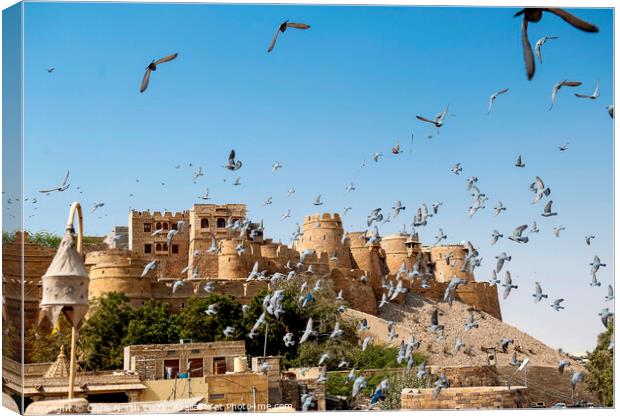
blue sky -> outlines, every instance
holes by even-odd
[[[547,34],[561,37],[546,44],[533,81],[526,81],[520,41],[520,20],[512,18],[513,8],[339,7],[27,3],[25,10],[25,194],[39,202],[25,205],[26,229],[62,232],[69,202],[79,199],[88,212],[95,202],[105,202],[105,207],[84,218],[87,234],[104,235],[115,225],[126,225],[129,208],[176,211],[190,208],[208,186],[215,203],[246,203],[254,220],[264,219],[268,235],[286,242],[302,216],[318,211],[311,203],[317,194],[323,194],[322,211],[341,211],[346,205],[354,208],[343,218],[347,230],[362,230],[369,210],[380,206],[388,211],[399,198],[407,208],[398,220],[380,227],[386,235],[410,223],[418,205],[443,201],[441,212],[418,232],[429,245],[441,226],[451,242],[472,240],[484,259],[477,280],[488,280],[496,255],[504,250],[514,258],[506,266],[519,288],[502,305],[504,320],[557,347],[576,352],[594,348],[596,334],[604,329],[598,317],[608,285],[613,279],[612,225],[613,122],[604,108],[613,101],[613,14],[611,10],[573,10],[577,15],[599,26],[600,34],[582,33],[551,14],[529,27],[531,43]],[[523,246],[504,239],[492,247],[489,236],[494,228],[508,236],[516,226],[536,220],[542,231]],[[541,218],[543,203],[532,205],[528,187],[538,174],[551,189],[557,217]],[[486,208],[470,219],[466,213],[471,201],[464,180],[471,175],[479,177],[478,187],[490,197]],[[178,59],[158,67],[145,94],[139,94],[140,80],[149,61],[178,51]],[[265,52],[279,22],[288,19],[313,25],[309,31],[290,30],[281,35],[272,54]],[[532,304],[533,282],[539,280],[551,299],[564,298],[566,310],[556,313],[547,302]],[[583,81],[583,87],[561,89],[555,109],[548,111],[552,84],[565,79]],[[416,114],[432,117],[449,104],[450,110],[441,132],[415,119]],[[599,272],[600,288],[589,287],[589,263],[596,253],[608,265]],[[72,186],[66,193],[44,196],[36,190],[58,184],[70,169]],[[245,164],[240,171],[231,173],[221,168],[231,148]],[[599,79],[602,93],[598,100],[577,100],[573,92],[591,93]],[[499,97],[490,116],[485,114],[490,93],[509,87],[509,93]],[[492,208],[500,199],[509,210],[495,218]],[[192,184],[192,171],[201,165],[207,174]],[[389,151],[398,141],[406,152],[395,157]],[[519,170],[512,165],[520,153],[527,167]],[[459,161],[464,170],[459,177],[449,171]],[[553,226],[566,226],[559,239],[553,235]],[[271,164],[277,160],[285,167],[272,174]],[[351,180],[358,189],[346,195],[344,189]],[[585,246],[584,235],[595,234],[592,246]],[[385,155],[377,164],[371,160],[374,151]],[[280,218],[290,207],[293,218],[280,222]],[[263,208],[263,201],[271,195],[274,204]],[[556,147],[569,141],[566,153]],[[240,175],[242,186],[231,184]],[[297,191],[287,198],[289,186]]]

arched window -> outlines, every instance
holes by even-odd
[[[168,251],[168,245],[167,243],[163,243],[163,248],[162,246],[163,251]]]
[[[209,228],[209,220],[206,218],[202,218],[201,221],[201,228]]]
[[[169,226],[168,228],[168,223],[163,223],[163,228],[164,230],[168,230]]]
[[[225,228],[226,224],[226,222],[224,218],[218,218],[217,221],[217,228]]]
[[[162,248],[161,243],[157,243],[156,246],[156,251],[161,251]]]
[[[162,228],[162,227],[161,223],[157,222],[159,223],[156,223],[156,228],[157,230]]]

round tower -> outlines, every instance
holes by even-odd
[[[252,258],[255,257],[251,254],[252,249],[246,240],[238,238],[226,239],[220,241],[220,246],[221,250],[218,256],[218,267],[219,279],[231,280],[240,279],[246,279],[252,269],[253,265]],[[246,251],[240,255],[237,252],[236,247],[242,243]]]
[[[396,274],[404,262],[407,270],[411,270],[415,261],[416,257],[410,255],[407,243],[410,237],[406,234],[396,234],[383,237],[380,244],[385,253],[385,259],[388,269],[391,274]]]
[[[128,250],[118,249],[87,253],[85,262],[87,266],[90,266],[89,273],[89,300],[95,299],[105,294],[113,292],[117,292],[126,294],[132,304],[138,306],[142,304],[147,300],[151,298],[151,286],[152,276],[141,277],[147,261],[137,256]]]
[[[296,243],[297,250],[301,252],[306,249],[313,249],[317,254],[326,253],[330,268],[338,267],[351,269],[351,263],[348,251],[342,242],[342,238],[344,233],[341,219],[338,213],[331,214],[327,213],[305,216],[302,226],[303,235]]]
[[[461,269],[468,251],[463,245],[442,245],[440,246],[434,246],[430,248],[430,258],[434,265],[434,269],[435,279],[439,282],[447,282],[451,280],[453,276],[470,281],[475,281],[473,274],[467,271],[463,272]],[[446,261],[446,256],[450,256],[450,264],[448,265]]]
[[[384,269],[379,251],[381,248],[379,244],[374,244],[370,246],[366,246],[367,241],[364,232],[352,232],[348,234],[348,240],[353,263],[352,268],[364,271],[367,277],[367,282],[372,288],[377,298],[381,298],[382,289],[381,284],[381,279]]]

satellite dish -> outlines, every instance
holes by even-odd
[[[521,364],[518,369],[518,371],[520,371],[524,369],[527,365],[529,361],[529,358],[526,358]]]

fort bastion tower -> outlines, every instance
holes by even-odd
[[[344,232],[342,222],[339,214],[322,213],[324,214],[315,214],[305,217],[302,226],[303,235],[296,243],[296,248],[300,253],[306,249],[311,249],[315,251],[317,256],[328,256],[329,269],[336,268],[342,268],[351,269],[351,264],[350,253],[348,249],[342,242]]]

